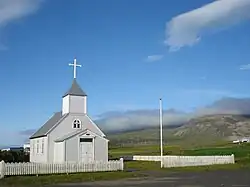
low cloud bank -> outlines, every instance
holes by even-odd
[[[250,99],[248,98],[243,99],[229,98],[223,98],[206,107],[197,109],[193,112],[187,113],[179,111],[171,110],[167,110],[163,111],[163,125],[167,126],[168,125],[178,125],[182,124],[186,122],[192,118],[199,117],[206,115],[226,114],[239,115],[250,115]],[[127,131],[131,130],[140,129],[159,126],[159,110],[134,110],[136,111],[118,112],[111,112],[104,114],[102,114],[96,122],[103,130],[108,132],[111,131]]]
[[[159,126],[159,112],[158,108],[153,110],[132,110],[124,112],[116,111],[104,113],[96,117],[99,118],[95,121],[101,129],[108,133],[112,132],[127,131],[150,128]],[[236,99],[238,98],[224,98],[217,101],[206,107],[198,109],[190,113],[186,113],[181,111],[177,111],[173,109],[163,111],[163,126],[170,126],[179,125],[183,124],[192,118],[199,117],[206,115],[225,114],[231,114],[250,115],[250,98]],[[19,132],[1,132],[0,140],[0,144],[16,145],[17,143],[20,145],[28,140],[28,139],[37,129],[27,129]],[[7,138],[12,137],[10,141]],[[8,142],[5,141],[8,140]]]
[[[116,112],[114,116],[111,112],[105,115],[101,118],[95,121],[104,131],[108,132],[123,131],[140,129],[145,128],[155,127],[160,124],[159,123],[159,110],[133,110],[135,111],[120,112],[118,115]],[[189,120],[191,116],[189,114],[172,110],[167,110],[163,111],[163,121],[164,125],[178,125],[183,123]]]

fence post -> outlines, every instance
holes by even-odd
[[[3,179],[4,177],[4,169],[5,165],[4,161],[1,161],[0,164],[0,179]]]
[[[234,154],[231,155],[232,161],[233,165],[235,162]]]
[[[120,158],[121,168],[122,172],[124,169],[124,162],[123,158]]]
[[[162,168],[165,168],[165,157],[163,156],[161,160],[162,164]]]

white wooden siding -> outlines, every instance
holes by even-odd
[[[59,142],[55,143],[54,152],[54,163],[60,163],[65,162],[65,142],[63,141],[64,142]]]
[[[40,138],[31,139],[30,142],[30,162],[44,163],[47,162],[47,156],[48,152],[47,151],[48,141],[47,137],[42,137]]]
[[[67,173],[88,172],[112,171],[116,171],[123,170],[124,166],[123,159],[121,159],[116,161],[100,162],[96,162],[85,164],[87,163],[55,163],[51,164],[29,163],[8,163],[0,162],[0,177],[12,175],[33,175],[46,174]]]
[[[94,147],[95,145],[94,150],[95,160],[102,161],[108,161],[108,140],[107,140],[103,138],[101,138],[97,136],[96,138],[95,136],[94,143]]]
[[[79,161],[79,138],[83,137],[87,137],[85,136],[76,136],[69,139],[65,140],[65,144],[66,154],[65,161],[70,162],[74,162]],[[93,139],[94,148],[93,146],[94,156],[95,161],[108,161],[108,140],[104,139],[106,138],[101,138],[97,136]]]
[[[79,138],[80,137],[77,136],[73,137],[67,140],[65,140],[65,146],[66,150],[65,153],[66,151],[65,155],[66,153],[65,161],[70,162],[77,162],[78,160],[78,154],[79,156],[78,148],[79,144],[78,140],[79,142]]]
[[[77,113],[86,114],[87,112],[87,97],[85,96],[74,96],[70,95],[69,98],[69,112],[72,113]]]
[[[69,113],[70,109],[70,102],[69,95],[65,96],[62,100],[62,115],[67,114],[65,113]]]
[[[49,158],[48,162],[53,162],[54,158],[54,140],[58,139],[59,138],[68,133],[71,133],[77,130],[75,129],[73,129],[73,123],[74,119],[78,119],[81,120],[82,124],[81,128],[84,129],[88,129],[93,132],[100,135],[101,132],[100,131],[98,127],[97,127],[93,124],[89,120],[85,115],[74,114],[70,114],[57,126],[50,132],[49,137]],[[67,154],[74,154],[78,152],[78,146],[75,145],[69,149],[73,152],[72,153],[67,151],[68,147],[66,144],[67,158],[75,157]]]

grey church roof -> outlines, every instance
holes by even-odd
[[[62,115],[62,112],[56,112],[46,123],[31,136],[30,139],[41,137],[46,135],[47,132],[56,124],[63,118],[68,114],[66,114]]]
[[[78,84],[76,80],[77,79],[74,79],[71,87],[63,96],[64,97],[68,95],[81,96],[87,96],[87,95],[81,88]]]
[[[108,141],[110,141],[104,137],[97,134],[91,131],[90,129],[86,128],[84,129],[80,129],[69,133],[55,140],[55,142],[61,142],[72,137],[81,133],[85,133],[83,134],[90,132],[90,134],[92,134],[99,137],[104,139]]]
[[[55,142],[60,142],[64,141],[64,140],[69,138],[73,136],[78,134],[79,133],[87,131],[87,129],[79,129],[81,130],[77,130],[63,136],[55,140]]]

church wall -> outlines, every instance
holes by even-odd
[[[69,115],[54,129],[53,129],[49,135],[49,160],[52,161],[54,160],[54,140],[55,140],[63,136],[76,131],[76,130],[80,130],[78,129],[74,129],[73,126],[73,122],[75,119],[79,119],[83,124],[83,120],[84,116]]]
[[[55,144],[54,140],[58,138],[56,137],[51,136],[51,134],[49,135],[48,144],[48,162],[53,162],[54,160],[54,144]]]
[[[43,163],[47,162],[47,158],[48,150],[47,148],[48,144],[47,137],[42,137],[40,138],[31,139],[30,142],[30,162]]]
[[[101,133],[98,128],[90,122],[90,120],[85,116],[87,115],[75,114],[70,114],[54,129],[50,132],[49,137],[49,161],[52,162],[53,162],[54,158],[54,140],[55,140],[62,137],[63,136],[76,131],[80,129],[74,129],[73,126],[73,122],[75,119],[79,119],[81,122],[81,129],[86,129],[86,128],[95,133],[101,135],[100,133]],[[67,143],[66,144],[67,146]]]
[[[79,157],[79,136],[75,136],[65,141],[65,143],[66,155],[65,160],[70,162],[71,161],[78,161]],[[97,161],[108,161],[108,141],[104,139],[99,137],[95,137],[93,143],[94,141],[94,159]]]
[[[53,145],[55,146],[54,153],[54,163],[61,163],[65,162],[65,143],[64,141],[62,142],[58,142]]]
[[[63,98],[62,107],[62,114],[70,113],[69,112],[69,105],[70,107],[69,102],[70,98],[69,100],[69,96],[70,95],[66,96]]]
[[[72,137],[71,139],[66,140],[65,144],[66,143],[65,149],[66,147],[66,161],[78,161],[79,149],[78,151],[79,143],[79,138],[78,136],[74,136],[76,137]]]
[[[102,161],[108,161],[108,141],[104,139],[99,137],[95,137],[94,143],[95,147],[94,150],[95,160]]]
[[[85,96],[71,96],[70,94],[69,99],[69,111],[72,113],[79,113],[86,114],[87,112],[87,97]]]

